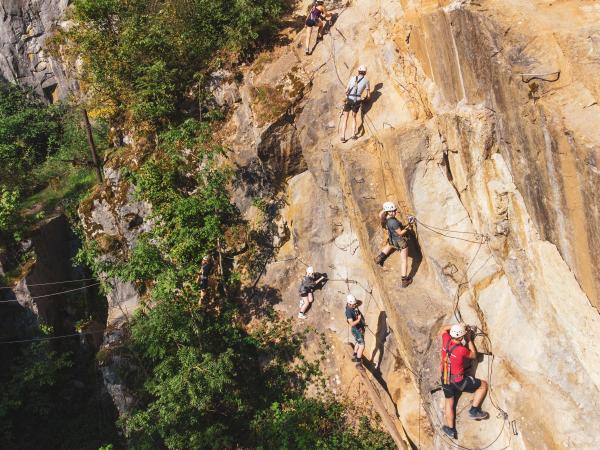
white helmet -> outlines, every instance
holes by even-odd
[[[306,271],[306,275],[311,276],[314,274],[314,268],[312,266],[308,266],[310,267],[307,267]]]
[[[449,333],[452,338],[458,339],[463,337],[467,332],[467,330],[465,324],[460,323],[452,326]]]
[[[348,294],[347,297],[347,303],[350,305],[355,305],[357,303],[356,299],[353,294]]]
[[[397,209],[394,203],[388,201],[383,204],[383,207],[384,211],[389,212],[396,211]]]
[[[366,65],[360,65],[358,68],[358,72],[362,72],[366,73],[367,72],[367,68]]]

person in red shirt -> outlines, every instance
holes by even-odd
[[[462,392],[475,393],[469,415],[471,419],[478,420],[487,419],[489,414],[481,410],[481,405],[486,395],[488,387],[487,382],[471,376],[465,376],[465,359],[475,359],[477,355],[477,350],[473,341],[472,332],[463,324],[455,324],[455,325],[443,327],[441,331],[442,341],[442,349],[441,353],[442,361],[441,367],[442,371],[442,387],[445,398],[445,413],[446,425],[442,426],[442,431],[456,440],[457,436],[455,425],[455,402]],[[467,344],[463,346],[463,339]]]

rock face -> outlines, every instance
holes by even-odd
[[[596,2],[568,0],[551,3],[533,0],[445,1],[355,1],[338,10],[338,21],[308,58],[300,51],[304,36],[288,29],[291,44],[261,55],[240,88],[241,101],[229,124],[228,141],[242,174],[252,171],[263,184],[286,181],[287,206],[281,212],[291,233],[262,282],[279,288],[284,299],[281,310],[295,316],[297,309],[297,283],[307,263],[331,277],[309,314],[308,323],[328,333],[337,350],[334,359],[343,385],[352,383],[344,343],[351,340],[342,314],[346,292],[356,294],[368,322],[366,358],[377,368],[362,381],[376,385],[375,394],[386,401],[386,424],[393,423],[406,446],[412,442],[420,448],[454,448],[438,431],[444,417],[442,392],[429,393],[439,383],[439,327],[462,319],[484,330],[476,344],[487,353],[471,370],[493,386],[483,406],[492,413],[489,422],[465,421],[469,394],[458,405],[459,444],[472,448],[595,449],[600,438],[594,426],[598,419],[600,353],[592,343],[600,336],[600,275],[595,260],[600,229],[597,184],[600,143],[600,50],[600,10]],[[403,218],[414,213],[419,221],[410,250],[413,285],[400,290],[398,255],[390,256],[383,271],[371,261],[385,240],[375,217],[386,199],[398,203]],[[364,134],[342,145],[336,133],[345,83],[360,64],[368,64],[373,98],[365,107]],[[238,191],[240,208],[248,211],[248,183]],[[262,105],[260,91],[268,86],[270,104]]]
[[[122,160],[115,157],[104,169],[104,183],[87,199],[80,205],[79,214],[87,239],[98,244],[102,261],[113,261],[127,254],[141,233],[150,229],[151,224],[148,218],[152,209],[149,204],[136,200],[133,195],[134,187],[122,177],[122,173],[117,168]],[[127,413],[133,404],[135,398],[129,393],[125,380],[129,372],[137,369],[135,363],[119,353],[118,349],[127,332],[127,322],[139,304],[140,296],[135,286],[131,283],[115,279],[107,279],[107,283],[111,288],[107,295],[108,305],[108,314],[104,339],[98,360],[107,390],[111,396],[120,415]]]
[[[280,210],[281,248],[258,285],[277,287],[283,299],[279,310],[294,317],[297,312],[297,282],[308,264],[331,279],[318,295],[306,322],[327,333],[333,352],[328,355],[332,389],[336,392],[365,392],[401,448],[454,448],[439,432],[443,419],[443,395],[433,390],[439,382],[439,328],[461,319],[482,329],[476,345],[487,353],[470,370],[490,383],[492,389],[484,404],[492,419],[469,423],[465,414],[471,395],[461,397],[457,411],[460,444],[470,448],[595,449],[600,441],[598,405],[600,401],[600,352],[593,344],[600,336],[600,270],[595,263],[600,231],[597,184],[600,143],[600,9],[595,1],[488,0],[484,2],[433,0],[364,0],[337,6],[337,20],[308,58],[301,50],[304,35],[293,29],[284,31],[291,43],[265,52],[246,70],[240,87],[227,73],[214,73],[212,85],[216,103],[234,108],[229,121],[222,129],[223,141],[231,148],[238,175],[234,196],[241,210],[251,217],[253,198],[285,193],[286,206]],[[107,173],[107,182],[79,211],[89,239],[95,239],[106,255],[128,251],[148,223],[149,205],[135,202],[115,163]],[[409,251],[414,284],[401,290],[398,255],[392,255],[381,270],[372,260],[386,239],[375,218],[383,201],[395,201],[404,220],[410,212],[419,219]],[[133,286],[116,282],[110,305],[104,377],[121,413],[132,403],[116,367],[132,367],[111,350],[122,336],[120,329],[140,300]],[[341,102],[347,81],[361,63],[367,65],[372,94],[358,138],[341,145],[338,135]],[[356,373],[349,357],[350,334],[343,314],[345,294],[354,293],[368,322],[366,359],[369,371]]]
[[[14,330],[13,338],[25,336],[37,327],[40,322],[53,328],[57,334],[72,333],[75,323],[79,318],[80,306],[97,297],[97,283],[90,276],[89,272],[83,268],[75,266],[73,260],[80,246],[80,242],[64,215],[56,215],[39,224],[30,241],[23,244],[25,250],[30,255],[28,260],[24,265],[24,272],[17,283],[9,290],[5,290],[4,297],[9,300],[15,300],[19,303],[12,308],[14,318],[10,321]],[[10,330],[11,326],[7,325],[3,330]]]
[[[20,84],[32,87],[38,94],[42,95],[50,102],[66,96],[69,88],[67,79],[61,65],[47,53],[46,45],[53,28],[63,16],[69,4],[69,0],[3,0],[0,5],[0,81],[16,82]]]

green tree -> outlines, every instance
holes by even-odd
[[[30,91],[13,84],[0,83],[0,179],[5,185],[22,190],[25,195],[33,191],[37,186],[30,173],[34,167],[42,162],[59,147],[61,130],[61,112],[59,108],[46,105]]]
[[[277,18],[286,3],[282,0],[172,0],[161,2],[142,0],[119,1],[115,0],[75,0],[74,5],[74,18],[77,24],[64,38],[72,44],[72,58],[82,58],[85,81],[94,87],[93,107],[117,123],[131,120],[139,126],[154,128],[172,122],[181,112],[177,105],[189,103],[189,92],[196,84],[198,74],[218,68],[254,46],[259,38],[274,31]]]

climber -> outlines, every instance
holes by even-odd
[[[323,273],[315,273],[313,267],[309,266],[306,270],[306,274],[303,278],[299,288],[300,300],[299,306],[300,310],[297,317],[301,319],[306,319],[305,313],[314,300],[314,291],[319,288],[321,283],[327,280],[327,274]]]
[[[199,305],[201,305],[204,298],[206,297],[208,288],[209,275],[212,268],[211,265],[211,260],[210,256],[206,255],[202,258],[201,269],[195,282],[199,282],[200,296],[199,301]]]
[[[321,40],[323,37],[324,20],[331,20],[332,15],[326,11],[323,0],[317,0],[311,5],[309,13],[305,22],[306,27],[305,48],[305,55],[311,55],[310,43],[313,27],[318,26],[317,41]]]
[[[407,287],[412,281],[412,277],[408,275],[408,234],[411,229],[414,219],[409,215],[408,225],[404,226],[396,217],[397,209],[394,203],[388,201],[383,204],[383,209],[379,214],[382,228],[387,229],[388,236],[387,245],[382,249],[380,253],[375,259],[376,264],[383,266],[384,262],[390,254],[396,250],[400,250],[401,266],[400,270],[402,279],[402,287]]]
[[[477,355],[477,350],[473,341],[473,329],[461,323],[450,326],[443,327],[440,333],[442,337],[442,361],[441,365],[442,373],[442,387],[445,398],[445,413],[446,425],[442,426],[442,431],[452,438],[457,439],[457,432],[455,426],[455,402],[462,392],[475,393],[469,413],[469,418],[476,420],[488,419],[489,414],[481,410],[481,405],[486,395],[488,387],[487,382],[471,376],[465,376],[464,359],[475,359]],[[462,344],[465,339],[466,346]]]
[[[345,309],[345,315],[348,323],[351,327],[351,331],[355,341],[352,361],[360,365],[362,361],[362,356],[365,346],[364,336],[366,325],[363,317],[357,306],[357,299],[351,294],[347,294],[347,305]]]
[[[340,138],[342,143],[346,143],[346,131],[348,119],[351,110],[353,114],[353,134],[352,138],[356,139],[358,136],[357,116],[360,109],[361,110],[362,103],[370,98],[370,85],[366,75],[367,69],[365,65],[360,65],[358,69],[358,75],[351,77],[346,90],[341,120],[343,121],[343,131]],[[366,89],[366,95],[364,101],[362,97],[362,94]],[[362,111],[361,113],[361,127],[362,125]]]

